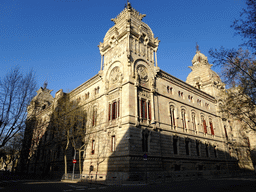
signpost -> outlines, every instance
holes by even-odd
[[[73,165],[73,170],[72,177],[72,181],[74,178],[74,173],[76,160],[76,148],[74,151]]]

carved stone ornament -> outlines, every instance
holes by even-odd
[[[145,97],[149,99],[150,98],[150,94],[149,93],[144,91],[140,91],[139,94],[140,97]]]
[[[148,81],[148,73],[146,67],[142,65],[141,65],[137,67],[137,72],[141,81]]]
[[[114,84],[119,83],[121,83],[122,79],[122,75],[120,71],[120,68],[119,67],[115,67],[110,73],[109,80],[110,78],[110,83]]]

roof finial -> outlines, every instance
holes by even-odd
[[[199,50],[199,46],[196,41],[196,49],[197,51],[196,52],[200,51]]]
[[[127,4],[125,4],[125,7],[129,9],[131,8],[131,4],[130,4],[129,0],[127,0]]]
[[[46,88],[48,84],[47,80],[46,80],[43,85],[43,89],[47,89]]]

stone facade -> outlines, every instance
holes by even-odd
[[[218,96],[219,90],[225,88],[218,75],[211,68],[206,56],[198,50],[192,61],[192,71],[184,82],[161,70],[157,63],[157,50],[160,41],[154,35],[149,26],[142,21],[144,15],[138,12],[129,4],[116,18],[112,19],[114,26],[107,31],[102,44],[98,45],[102,59],[100,72],[68,94],[70,99],[77,102],[79,107],[85,111],[88,116],[86,126],[91,133],[86,136],[87,146],[82,160],[83,164],[82,174],[85,178],[89,177],[94,180],[122,181],[127,180],[144,180],[147,174],[149,181],[168,181],[181,179],[191,179],[201,177],[208,177],[231,174],[241,170],[253,170],[248,143],[244,142],[235,142],[240,144],[234,146],[234,141],[242,141],[240,131],[239,122],[225,118],[219,112],[219,104],[224,104],[222,99]],[[66,94],[61,90],[56,93],[55,98],[51,98],[50,91],[46,87],[40,89],[37,96],[33,99],[28,109],[28,113],[35,113],[33,121],[28,119],[31,136],[34,142],[30,147],[30,152],[24,153],[30,158],[26,162],[29,172],[43,173],[48,165],[48,171],[63,171],[63,157],[55,146],[45,148],[46,157],[40,153],[39,158],[36,151],[41,142],[50,138],[49,134],[45,136],[52,112],[57,101]],[[67,166],[72,167],[72,147],[70,147]],[[44,99],[39,99],[41,94]]]

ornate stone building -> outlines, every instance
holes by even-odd
[[[47,171],[60,171],[64,172],[62,151],[52,145],[44,148],[44,154],[37,152],[41,142],[51,139],[50,134],[46,135],[52,113],[58,100],[68,94],[71,101],[76,101],[79,107],[86,111],[87,146],[82,160],[83,164],[82,173],[84,179],[90,175],[90,179],[114,181],[145,179],[147,174],[149,180],[156,181],[162,180],[169,181],[177,179],[194,179],[200,177],[208,177],[231,174],[241,170],[253,170],[252,164],[250,160],[248,140],[244,141],[241,137],[239,123],[227,118],[219,113],[219,105],[224,104],[218,94],[221,89],[225,89],[225,85],[221,81],[220,77],[212,70],[206,56],[200,52],[198,48],[192,61],[191,72],[185,82],[163,71],[158,67],[157,58],[157,51],[160,41],[154,35],[150,27],[141,20],[146,16],[133,9],[130,4],[113,20],[114,26],[108,30],[102,43],[98,46],[101,54],[101,68],[98,74],[67,94],[61,90],[56,93],[55,98],[51,98],[50,91],[46,87],[39,90],[37,95],[32,101],[27,113],[35,112],[34,118],[28,129],[33,131],[33,141],[24,157],[29,172],[43,173],[47,166]],[[68,167],[72,168],[72,148],[71,146],[68,158]],[[40,99],[42,95],[44,99]]]

